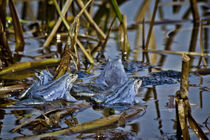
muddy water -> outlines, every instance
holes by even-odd
[[[82,139],[80,138],[89,139],[103,138],[114,139],[147,139],[154,138],[158,139],[169,138],[175,139],[176,131],[176,125],[175,120],[176,120],[174,96],[180,87],[179,83],[174,84],[167,84],[155,86],[149,86],[141,88],[137,96],[142,98],[146,102],[147,108],[145,114],[129,122],[124,126],[117,127],[116,126],[109,129],[94,131],[88,133],[69,135],[64,135],[57,137],[61,139],[69,138]],[[160,22],[156,24],[155,23],[149,49],[180,51],[188,51],[189,49],[193,28],[193,24],[191,21],[192,17],[190,13],[187,19],[183,19],[183,16],[189,8],[189,3],[181,4],[179,12],[174,13],[173,10],[174,6],[166,1],[161,1],[155,20]],[[5,139],[11,139],[19,136],[35,134],[34,132],[26,128],[20,130],[20,132],[10,133],[9,131],[15,127],[18,122],[17,119],[18,117],[31,114],[33,118],[40,115],[40,110],[30,107],[22,107],[14,105],[14,102],[19,101],[12,97],[7,97],[9,98],[0,99],[0,138]],[[210,88],[210,76],[200,76],[192,75],[190,77],[189,98],[191,104],[192,114],[195,119],[201,126],[204,132],[208,132],[206,136],[210,136],[208,129],[203,123],[210,114],[210,92],[202,90],[205,87]],[[170,70],[181,71],[181,55],[164,53],[162,54],[149,53],[150,65],[157,67],[149,70],[139,71],[132,74],[138,76],[147,75],[149,71]],[[137,38],[138,27],[134,29],[128,29],[128,36],[132,51],[128,58],[131,60],[142,61],[141,42],[142,42],[141,37]],[[134,0],[123,3],[120,8],[127,17],[128,22],[128,26],[135,25],[141,28],[141,24],[136,23],[134,19],[143,3],[138,0]],[[104,116],[104,110],[96,110],[91,107],[79,113],[74,117],[78,120],[78,123],[81,123],[91,121]],[[106,59],[119,57],[121,53],[119,49],[119,40],[110,39],[108,42],[105,54]],[[208,24],[203,27],[203,33],[204,51],[209,53],[209,26]],[[153,10],[154,2],[152,1],[147,12],[145,20],[148,21],[150,18]],[[193,56],[192,71],[195,70],[199,60],[199,56]],[[197,40],[195,52],[200,52],[200,37],[199,34],[195,39]],[[203,14],[204,12],[201,7],[207,3],[200,3],[198,5],[201,18],[206,18]],[[38,41],[34,43],[33,41],[28,40],[28,47],[33,46],[37,46]],[[191,139],[197,139],[197,137],[190,128]],[[146,35],[149,28],[149,24],[145,24],[145,29]],[[210,64],[210,57],[206,57],[208,67]],[[165,20],[177,20],[177,22],[169,23]],[[62,121],[62,129],[68,126]],[[139,39],[140,45],[136,44],[136,39]],[[115,37],[116,33],[112,33],[111,38]]]

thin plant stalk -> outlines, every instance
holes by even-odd
[[[70,27],[68,24],[65,24],[65,25],[68,30],[70,36],[74,36],[75,35],[71,33],[71,31],[76,22],[76,19],[80,17],[82,13],[86,11],[87,12],[85,8],[89,5],[92,0],[89,0],[80,12],[75,18],[75,19],[71,25]],[[77,44],[78,44],[81,49],[89,61],[90,63],[94,63],[94,61],[91,55],[88,54],[86,50],[85,50],[83,46],[79,41],[80,40],[76,39]],[[54,4],[57,5],[56,8],[58,12],[61,17],[62,20],[65,21],[67,20],[63,17],[61,11],[60,13],[60,8],[59,8],[56,0],[53,0]],[[68,22],[63,22],[66,23]],[[79,45],[78,42],[80,43]]]
[[[48,37],[45,42],[43,46],[46,47],[48,47],[50,44],[58,29],[62,21],[61,17],[60,16],[56,23]],[[65,15],[71,4],[73,0],[67,0],[66,3],[65,3],[61,13],[63,14],[61,15]]]
[[[187,51],[189,52],[179,51],[175,51],[165,50],[161,50],[149,49],[147,50],[141,50],[144,52],[156,53],[163,54],[172,54],[181,55],[186,54],[190,56],[210,56],[210,53],[205,53],[201,54],[200,52],[195,52]]]
[[[120,42],[122,50],[122,57],[123,59],[127,59],[129,51],[130,51],[129,40],[128,42],[127,27],[127,20],[126,15],[123,15],[123,21],[119,26],[120,38]]]
[[[112,27],[115,21],[116,17],[112,20],[112,21],[110,25],[110,27],[107,35],[106,38],[103,43],[101,48],[101,52],[104,52],[106,45],[110,36],[111,30],[112,32]]]
[[[152,17],[150,24],[149,30],[147,35],[147,39],[145,49],[149,49],[148,48],[150,41],[150,37],[151,37],[154,24],[154,20],[155,20],[156,13],[158,6],[159,0],[156,0],[155,3],[154,9]]]
[[[88,12],[84,7],[85,7],[82,1],[80,0],[76,0],[76,1],[78,5],[81,9],[84,9],[84,14],[87,19],[93,26],[96,30],[96,31],[100,36],[103,40],[104,38],[105,40],[106,36],[105,34],[95,22],[92,18],[90,14]]]
[[[195,23],[199,21],[199,15],[197,5],[197,0],[190,0],[191,9],[192,11],[194,24]]]
[[[117,17],[120,22],[123,23],[123,16],[116,1],[117,0],[110,0],[111,5],[114,10]]]
[[[190,139],[188,128],[188,124],[187,123],[188,119],[188,115],[190,112],[190,104],[188,98],[188,94],[189,80],[188,82],[189,76],[189,67],[190,57],[189,57],[185,54],[183,54],[182,57],[182,70],[180,86],[180,92],[179,90],[176,94],[176,98],[177,112],[177,124],[181,129],[182,135],[184,140],[186,140]],[[177,131],[179,131],[178,129]]]
[[[90,62],[92,64],[94,64],[94,61],[91,55],[89,55],[89,54],[85,49],[81,42],[77,39],[76,40],[76,41],[78,45],[81,49]]]

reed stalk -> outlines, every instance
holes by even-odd
[[[149,30],[147,35],[146,46],[145,44],[145,49],[148,49],[150,41],[150,39],[151,37],[154,24],[154,20],[155,20],[156,13],[158,6],[159,0],[156,0],[155,3],[153,12],[152,17],[150,24]]]
[[[176,94],[176,102],[177,108],[176,106],[177,111],[175,112],[179,113],[177,115],[177,119],[178,127],[179,125],[180,126],[182,134],[184,140],[189,140],[190,138],[188,128],[188,123],[187,125],[188,119],[188,113],[190,113],[190,106],[188,98],[188,88],[189,84],[188,80],[189,76],[189,66],[190,58],[185,54],[183,54],[182,57],[182,70],[180,86],[180,92],[179,90]]]
[[[48,47],[50,44],[58,29],[62,21],[62,19],[60,16],[56,23],[51,32],[44,43],[43,47],[44,45],[44,47]],[[63,14],[60,14],[64,16],[69,8],[73,0],[67,0],[63,7],[62,11],[60,12]]]

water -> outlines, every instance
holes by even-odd
[[[173,107],[175,101],[172,100],[172,107],[168,107],[169,100],[173,98],[180,87],[179,83],[174,84],[168,84],[155,86],[141,87],[140,92],[137,96],[142,98],[146,102],[147,106],[145,114],[129,122],[124,126],[119,127],[115,126],[109,129],[101,129],[96,132],[92,131],[88,133],[81,133],[68,136],[67,134],[58,137],[62,139],[69,138],[85,139],[108,138],[118,139],[120,134],[122,139],[166,139],[170,138],[175,139],[176,131],[176,115],[174,105]],[[188,51],[190,43],[193,28],[192,17],[190,13],[185,22],[179,22],[183,20],[183,16],[189,8],[189,3],[181,4],[180,10],[176,13],[173,12],[173,5],[165,3],[169,1],[162,1],[161,5],[158,10],[155,20],[158,21],[163,21],[162,24],[156,24],[153,29],[153,33],[149,49],[163,50],[165,49],[175,51]],[[208,130],[203,123],[210,114],[210,101],[209,103],[210,96],[209,91],[205,91],[201,90],[201,87],[209,87],[210,83],[210,76],[197,76],[193,75],[190,79],[189,98],[191,104],[192,114],[194,118],[204,131],[210,137]],[[8,97],[10,98],[1,99],[0,112],[0,138],[5,139],[12,139],[23,134],[29,135],[35,133],[27,128],[21,129],[21,132],[11,133],[9,131],[17,126],[17,118],[26,114],[32,113],[35,116],[39,115],[41,111],[30,107],[28,108],[23,108],[12,105],[15,97]],[[171,54],[166,53],[162,54],[149,53],[150,65],[156,66],[153,68],[133,73],[136,76],[146,75],[149,71],[170,70],[181,71],[181,55]],[[128,26],[135,24],[140,27],[142,24],[136,24],[134,19],[140,7],[144,1],[134,0],[123,3],[120,7],[122,12],[127,16]],[[137,28],[130,30],[128,28],[128,37],[132,51],[128,58],[131,60],[135,60],[142,61],[142,54],[140,50],[142,41],[140,36],[140,45],[136,45]],[[91,107],[79,113],[75,116],[79,124],[85,122],[97,119],[104,116],[104,110],[95,110]],[[110,39],[107,45],[105,55],[105,59],[120,57],[121,54],[119,46],[119,40]],[[203,37],[204,51],[209,53],[209,24],[206,24],[203,29]],[[26,50],[36,49],[43,44],[40,40],[27,40]],[[152,1],[146,14],[145,20],[148,21],[151,17],[154,5],[154,1]],[[207,3],[199,3],[198,7],[201,18],[209,18],[203,14],[206,12],[201,7]],[[195,70],[199,60],[199,56],[193,56],[192,69],[190,70]],[[200,36],[198,32],[195,52],[200,52]],[[197,139],[197,137],[190,128],[191,139]],[[165,20],[180,20],[174,23],[167,23]],[[205,57],[208,67],[210,63],[210,57]],[[149,28],[149,24],[145,24],[145,29],[146,35]],[[116,33],[111,34],[111,38],[115,37]],[[36,56],[39,52],[35,52],[31,53]],[[62,128],[67,127],[63,122]],[[22,61],[28,60],[28,58],[23,58]]]

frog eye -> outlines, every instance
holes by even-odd
[[[142,80],[136,80],[135,79],[134,84],[136,87],[140,87],[142,83]]]
[[[138,85],[141,85],[142,84],[142,80],[138,80]]]
[[[43,75],[39,77],[41,78],[39,79],[44,80],[44,76]]]
[[[36,77],[40,77],[41,73],[42,72],[36,72],[35,75]]]

